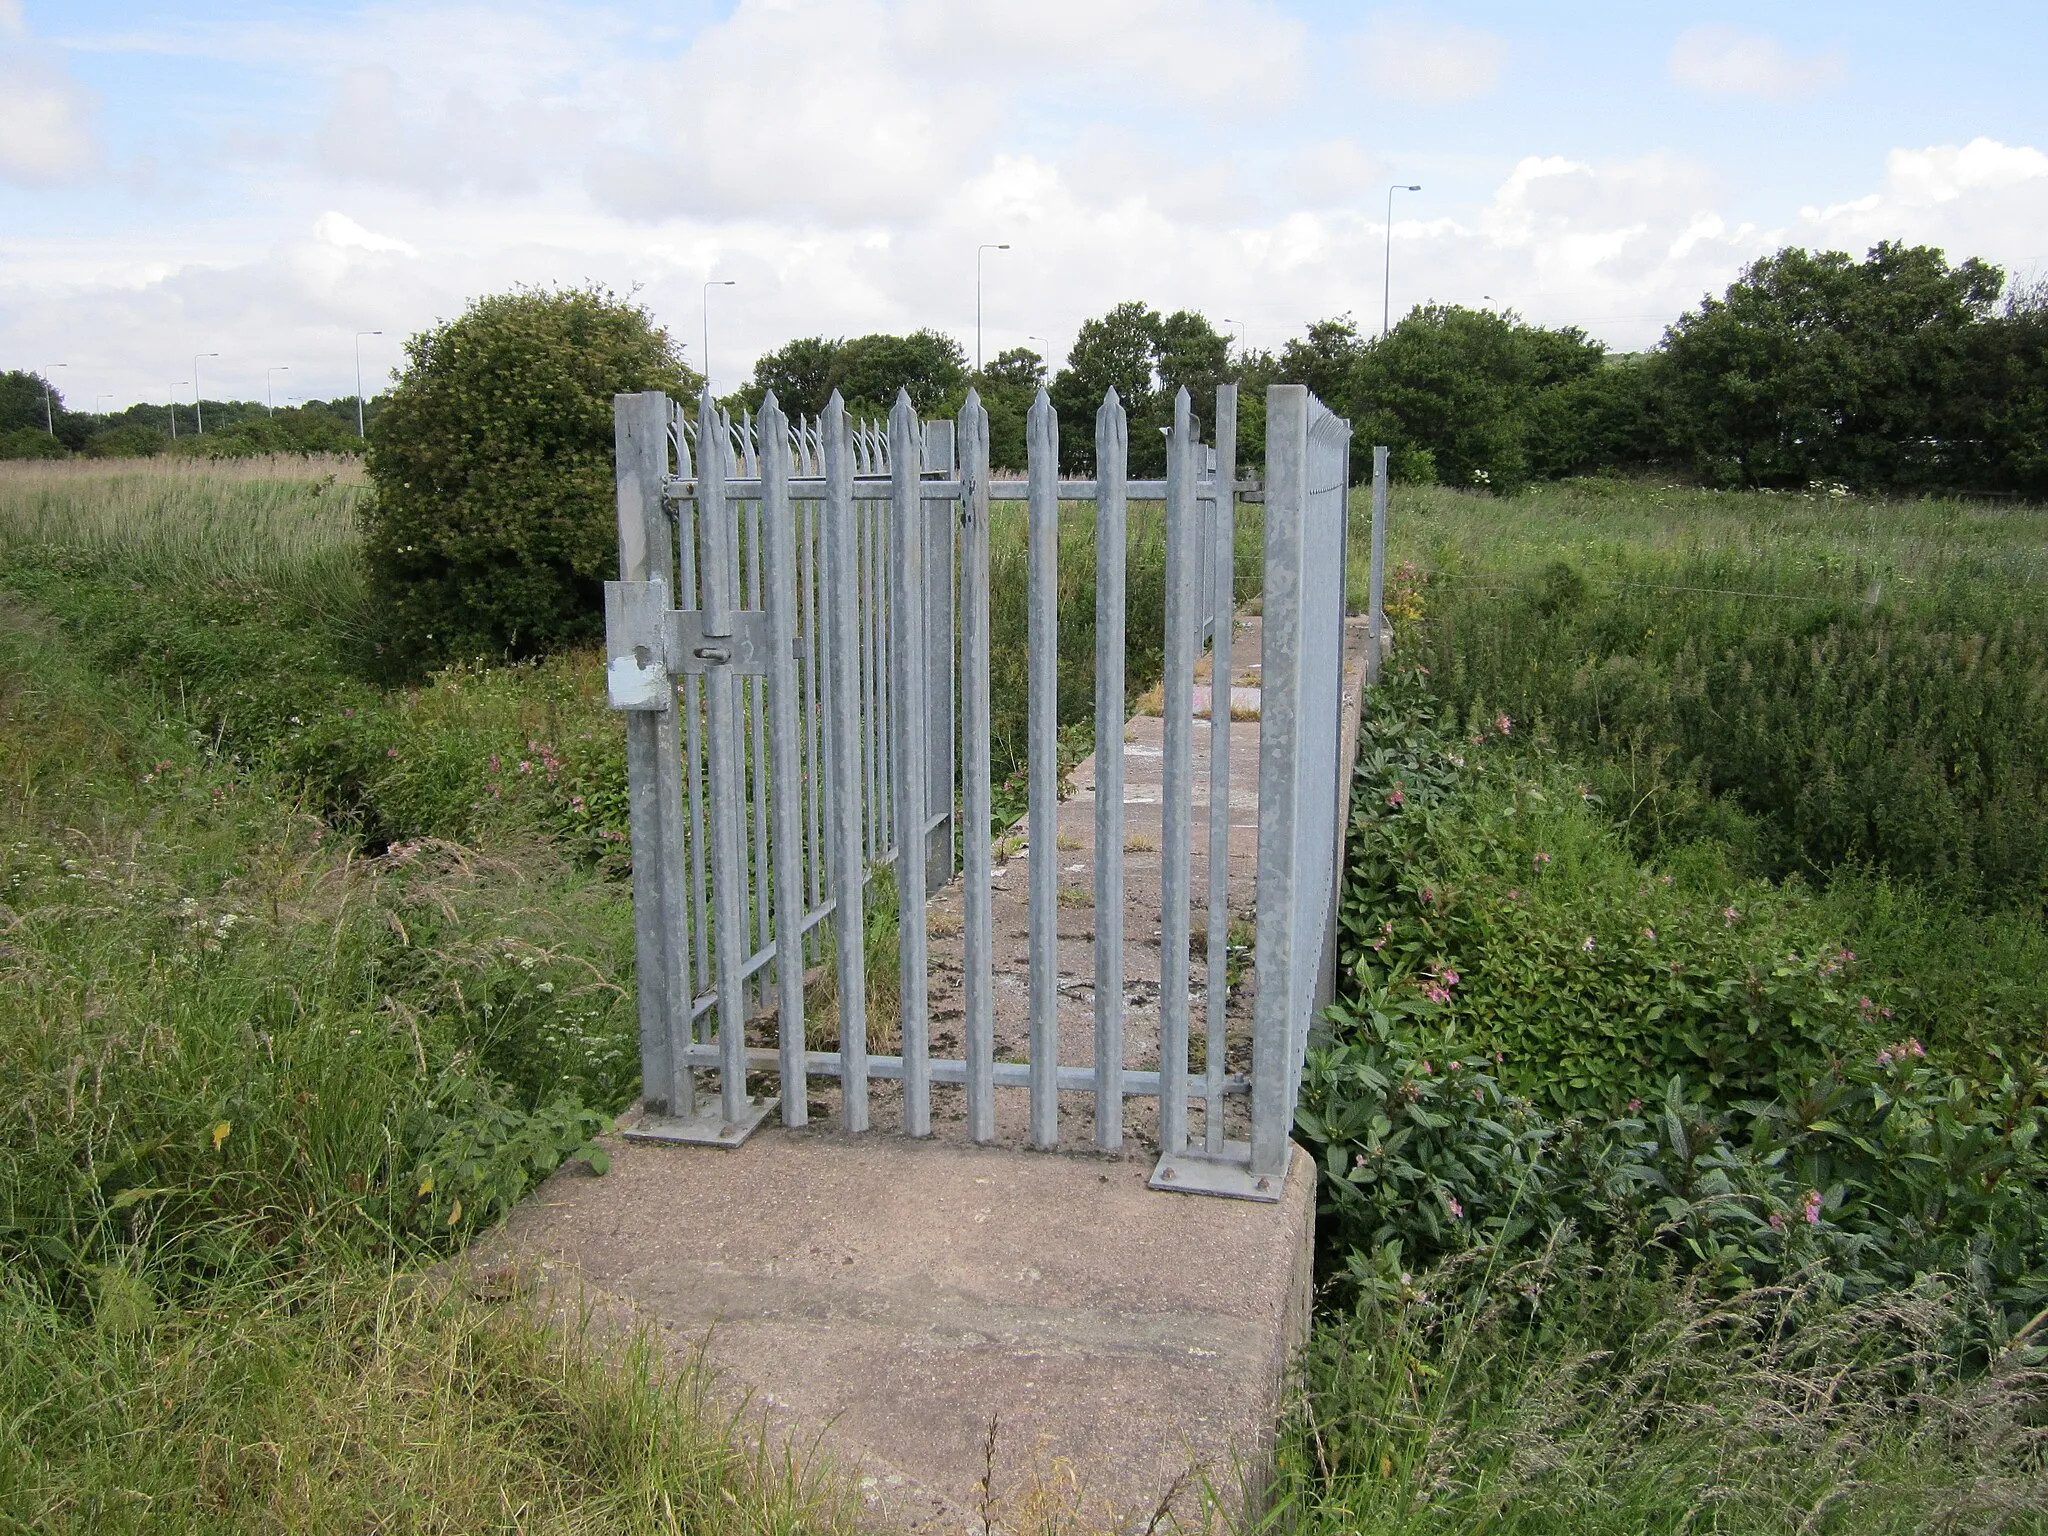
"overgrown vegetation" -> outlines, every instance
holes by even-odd
[[[1997,831],[2003,795],[2035,796],[2041,525],[2032,512],[1862,503],[1845,496],[1739,497],[1580,481],[1515,500],[1397,489],[1392,597],[1408,675],[1374,697],[1355,785],[1337,1003],[1311,1049],[1299,1128],[1319,1160],[1331,1305],[1282,1483],[1292,1515],[1372,1530],[2038,1530],[2048,1503],[2048,1160],[2048,936],[2028,828]]]

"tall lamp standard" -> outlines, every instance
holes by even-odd
[[[1401,190],[1416,192],[1422,190],[1420,185],[1395,184],[1389,186],[1387,204],[1386,253],[1383,269],[1383,319],[1382,338],[1388,334],[1390,322],[1391,257],[1392,213],[1394,193]]]
[[[168,408],[170,420],[171,436],[174,442],[177,437],[176,406],[175,394],[177,389],[185,386],[190,381],[179,381],[170,386],[170,402]]]
[[[978,245],[976,252],[976,373],[980,375],[983,365],[982,328],[982,254],[989,249],[1006,250],[1011,249],[1008,243]]]
[[[289,371],[289,365],[276,365],[266,369],[266,399],[267,413],[274,416],[274,398],[272,394],[272,383],[275,372],[282,371]]]
[[[191,386],[195,388],[195,407],[196,435],[203,435],[203,410],[199,362],[201,358],[218,358],[219,353],[195,354],[194,363],[194,379]]]
[[[380,336],[384,334],[380,329],[356,332],[354,343],[356,375],[356,397],[358,412],[359,440],[366,437],[364,422],[364,408],[360,354],[360,341],[363,336]]]
[[[95,397],[95,409],[94,414],[104,418],[106,414],[100,408],[100,402],[111,397],[111,392],[103,392]]]
[[[45,387],[46,429],[50,435],[54,437],[54,427],[51,397],[50,373],[56,369],[69,367],[64,363],[45,365],[43,376]]]
[[[1228,366],[1228,346],[1239,342],[1239,331],[1244,322],[1228,317],[1222,317],[1222,323],[1232,328],[1228,335],[1228,341],[1226,351],[1226,370]]]
[[[736,286],[736,280],[708,280],[702,286],[700,298],[702,314],[702,357],[705,386],[708,390],[711,385],[711,372],[709,364],[708,315],[708,297],[709,289],[714,286]]]

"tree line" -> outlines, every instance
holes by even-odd
[[[1130,415],[1132,471],[1158,474],[1175,391],[1187,386],[1202,414],[1222,381],[1240,383],[1240,458],[1251,462],[1263,453],[1264,385],[1299,381],[1351,421],[1361,473],[1373,444],[1388,445],[1396,477],[1510,494],[1531,481],[1583,474],[1660,472],[1726,488],[1802,488],[1817,482],[1898,494],[1958,492],[2048,496],[2048,283],[2009,287],[2001,269],[1975,258],[1952,265],[1939,249],[1885,242],[1863,257],[1789,247],[1754,263],[1721,294],[1678,317],[1651,351],[1615,355],[1579,328],[1532,325],[1513,312],[1437,303],[1417,306],[1383,337],[1365,336],[1348,315],[1316,322],[1276,351],[1238,348],[1201,313],[1125,302],[1082,324],[1064,366],[1055,372],[1030,348],[1007,349],[976,374],[953,339],[932,330],[842,339],[803,337],[762,356],[728,405],[754,408],[771,388],[789,411],[816,414],[835,388],[857,412],[883,412],[901,386],[926,415],[954,411],[971,385],[989,408],[992,460],[1001,468],[1023,467],[1025,415],[1044,385],[1063,423],[1061,459],[1074,472],[1092,468],[1092,417],[1105,389],[1115,386]]]
[[[356,397],[315,400],[273,410],[262,401],[212,400],[171,405],[137,404],[110,414],[69,409],[61,390],[39,373],[26,370],[0,371],[0,459],[60,459],[80,455],[99,458],[153,456],[170,453],[215,457],[239,457],[278,452],[359,452]],[[386,400],[375,395],[364,402],[365,423],[374,423]],[[203,412],[205,432],[198,430]]]

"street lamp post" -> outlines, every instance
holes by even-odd
[[[274,416],[274,399],[272,393],[272,383],[275,372],[280,371],[289,371],[289,365],[276,365],[266,369],[266,401],[267,413]]]
[[[1418,193],[1421,189],[1420,185],[1404,184],[1389,185],[1387,204],[1386,253],[1383,268],[1383,320],[1382,337],[1387,336],[1390,324],[1392,206],[1395,191],[1404,190]]]
[[[203,435],[203,407],[200,381],[201,375],[199,364],[201,358],[216,358],[220,355],[218,352],[194,355],[194,379],[191,386],[195,388],[195,407],[196,435]]]
[[[360,341],[363,336],[383,336],[381,329],[355,332],[354,346],[356,375],[356,399],[358,410],[359,440],[366,437],[364,421],[364,407],[360,355]]]
[[[106,414],[100,408],[100,402],[111,397],[111,392],[103,392],[95,397],[95,406],[94,415],[104,418]]]
[[[187,381],[179,381],[170,386],[171,394],[168,410],[170,419],[171,435],[174,442],[177,437],[177,427],[175,409],[176,404],[175,393],[178,388],[186,386]]]
[[[46,416],[46,429],[50,435],[54,437],[54,423],[52,407],[50,373],[58,368],[67,368],[68,364],[45,364],[43,375]]]
[[[708,299],[709,289],[714,286],[736,286],[736,280],[708,280],[701,286],[700,305],[702,313],[702,358],[705,387],[709,389],[711,385],[711,372],[709,364]]]
[[[976,251],[976,374],[981,373],[983,364],[982,327],[982,254],[988,249],[1009,250],[1009,243],[979,245]]]

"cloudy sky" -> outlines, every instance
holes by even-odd
[[[0,366],[48,366],[78,408],[162,399],[199,364],[209,397],[352,393],[356,331],[368,380],[386,376],[404,335],[512,284],[597,281],[640,296],[701,365],[704,281],[734,281],[711,294],[711,370],[722,388],[738,381],[754,354],[793,335],[939,327],[974,348],[976,245],[1009,242],[983,258],[985,350],[1027,343],[1061,357],[1078,321],[1124,298],[1201,309],[1252,344],[1274,346],[1318,316],[1381,320],[1389,183],[1420,183],[1394,202],[1392,310],[1428,299],[1506,305],[1632,350],[1756,256],[1789,242],[1861,250],[1882,237],[1933,242],[2037,277],[2048,271],[2048,6],[1980,0],[1956,20],[1923,3],[1471,3],[1386,8],[1326,0],[688,0],[351,3],[346,0],[0,0]]]

